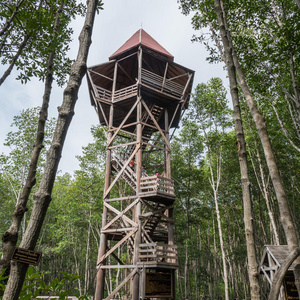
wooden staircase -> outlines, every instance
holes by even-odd
[[[127,165],[123,172],[122,171],[121,177],[128,183],[131,188],[135,190],[136,188],[136,175],[134,171],[131,167]],[[113,152],[111,163],[112,167],[114,168],[116,172],[120,172],[124,166],[125,161],[121,159],[119,155],[115,152]]]
[[[142,118],[142,123],[145,123],[151,126],[142,125],[142,136],[143,142],[148,143],[150,140],[152,136],[153,132],[157,131],[156,127],[153,121],[147,112],[148,111],[144,111]],[[163,108],[157,105],[153,104],[150,108],[150,110],[156,121],[158,122],[161,117],[163,112]],[[123,155],[125,160],[127,156],[128,158],[134,150],[135,149],[135,145],[129,145],[125,150]],[[148,145],[144,144],[143,143],[142,147],[143,152],[147,146]],[[132,142],[136,139],[133,135],[130,141],[131,142]],[[135,132],[133,133],[136,133],[136,129]]]

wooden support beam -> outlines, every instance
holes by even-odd
[[[106,298],[105,299],[105,300],[109,300],[113,298],[113,297],[127,282],[138,272],[138,268],[136,268],[121,282],[123,283],[120,283],[112,293]]]
[[[103,117],[105,121],[106,126],[109,126],[109,124],[104,112],[102,105],[100,101],[98,101],[98,105],[101,111]]]
[[[139,99],[137,99],[137,100],[128,113],[121,123],[112,137],[109,141],[107,146],[111,146],[110,145],[115,137],[123,126],[128,119],[130,115],[131,115],[133,111],[136,107],[139,101]]]
[[[106,199],[106,202],[121,201],[131,199],[135,199],[139,197],[136,195],[132,196],[126,196],[118,198],[114,198]]]
[[[117,145],[108,147],[108,149],[114,149],[120,147],[129,146],[130,145],[134,145],[138,143],[139,142],[134,141],[136,142],[131,142]]]
[[[188,88],[188,86],[192,77],[192,74],[189,74],[189,77],[186,84],[182,93],[181,99],[183,99],[185,93],[187,88]],[[186,102],[186,100],[184,103],[185,106]],[[186,99],[187,101],[187,98]]]
[[[122,215],[121,218],[123,219],[134,227],[137,227],[138,224],[130,219],[125,215]],[[120,211],[112,206],[105,202],[104,203],[105,207],[112,211],[113,212],[118,215],[120,212]]]
[[[169,131],[176,116],[177,112],[181,105],[182,104],[178,103],[174,112],[171,120],[169,124],[167,132],[168,131]]]
[[[121,233],[133,230],[136,227],[123,227],[121,228],[115,228],[111,229],[101,230],[101,233],[106,233],[107,235],[107,233],[111,234],[118,233],[123,232]]]
[[[163,92],[163,89],[165,85],[167,73],[168,67],[168,61],[166,64],[163,80],[162,85],[161,92]]]
[[[133,79],[123,67],[119,64],[118,65],[119,67],[130,80],[134,83],[135,83],[135,79]]]
[[[135,52],[122,58],[116,61],[119,62],[117,63],[121,62],[121,61],[126,59],[132,56],[137,55],[138,52]]]
[[[136,153],[139,149],[141,147],[137,146],[133,153],[130,156],[127,160],[122,168],[113,181],[109,187],[105,192],[103,198],[105,199],[108,194],[116,182],[124,171],[125,169],[129,164],[129,163],[133,158]]]
[[[106,230],[108,228],[117,220],[121,217],[123,217],[128,210],[129,210],[139,202],[139,198],[138,198],[125,208],[124,210],[117,214],[118,215],[114,218],[108,223],[104,226],[102,230]]]
[[[166,80],[171,81],[173,80],[184,76],[188,76],[189,74],[190,73],[185,73],[177,76],[173,76],[175,77],[169,78]]]
[[[120,265],[125,265],[113,251],[111,254],[117,261]],[[107,247],[108,250],[111,250],[109,249],[111,248]]]
[[[127,269],[134,268],[137,266],[135,265],[126,265],[122,264],[124,265],[105,265],[99,266],[99,269]]]
[[[113,81],[113,78],[108,77],[91,69],[89,69],[89,72],[93,73],[107,79],[111,81]]]
[[[117,243],[108,251],[107,251],[105,255],[103,255],[97,263],[97,265],[101,264],[106,258],[122,244],[134,234],[137,230],[137,228],[133,228],[135,229],[133,230],[127,234],[124,238]]]

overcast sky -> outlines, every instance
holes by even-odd
[[[195,71],[194,87],[201,82],[206,82],[213,77],[221,77],[226,87],[228,85],[223,65],[210,64],[206,61],[207,53],[203,45],[199,43],[192,43],[191,39],[194,33],[190,22],[191,16],[182,15],[176,0],[116,0],[104,1],[104,9],[96,17],[88,62],[88,67],[108,61],[108,57],[122,45],[141,27],[174,56],[174,61]],[[86,78],[84,78],[75,109],[75,113],[67,135],[59,168],[64,172],[72,172],[78,168],[78,162],[75,156],[81,154],[81,148],[91,142],[90,126],[98,124],[97,116],[90,102],[87,87]],[[10,150],[2,145],[7,133],[12,129],[10,125],[15,115],[19,114],[22,109],[41,105],[44,83],[34,80],[23,86],[11,75],[0,88],[1,107],[0,112],[0,152],[6,153]],[[62,103],[63,90],[54,85],[49,112],[52,117],[57,115],[57,107]],[[70,53],[71,58],[76,58],[78,46],[78,38],[84,19],[78,19],[75,23],[74,41]],[[1,75],[4,67],[0,66]]]

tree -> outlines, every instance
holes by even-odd
[[[86,63],[89,47],[91,43],[91,37],[95,14],[97,10],[98,0],[93,1],[88,1],[87,11],[84,25],[79,38],[80,43],[77,58],[71,67],[70,76],[67,86],[64,92],[63,102],[61,107],[59,107],[59,113],[53,138],[47,157],[44,173],[38,190],[33,197],[35,201],[29,223],[21,242],[20,247],[33,250],[35,246],[49,205],[51,201],[51,195],[56,174],[61,155],[62,149],[69,125],[74,114],[74,109],[78,96],[78,92],[81,82],[86,70]],[[9,278],[3,298],[4,300],[13,299],[17,299],[23,283],[28,265],[21,263],[13,262],[11,268],[11,274]]]

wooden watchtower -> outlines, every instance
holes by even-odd
[[[183,110],[187,108],[193,80],[194,71],[175,63],[171,54],[167,51],[141,28],[104,63],[87,69],[88,83],[91,102],[95,108],[101,124],[107,128],[107,148],[105,182],[101,236],[97,266],[97,278],[95,299],[175,299],[174,273],[177,267],[177,249],[173,241],[173,207],[175,199],[174,184],[171,178],[169,131],[178,126]]]

